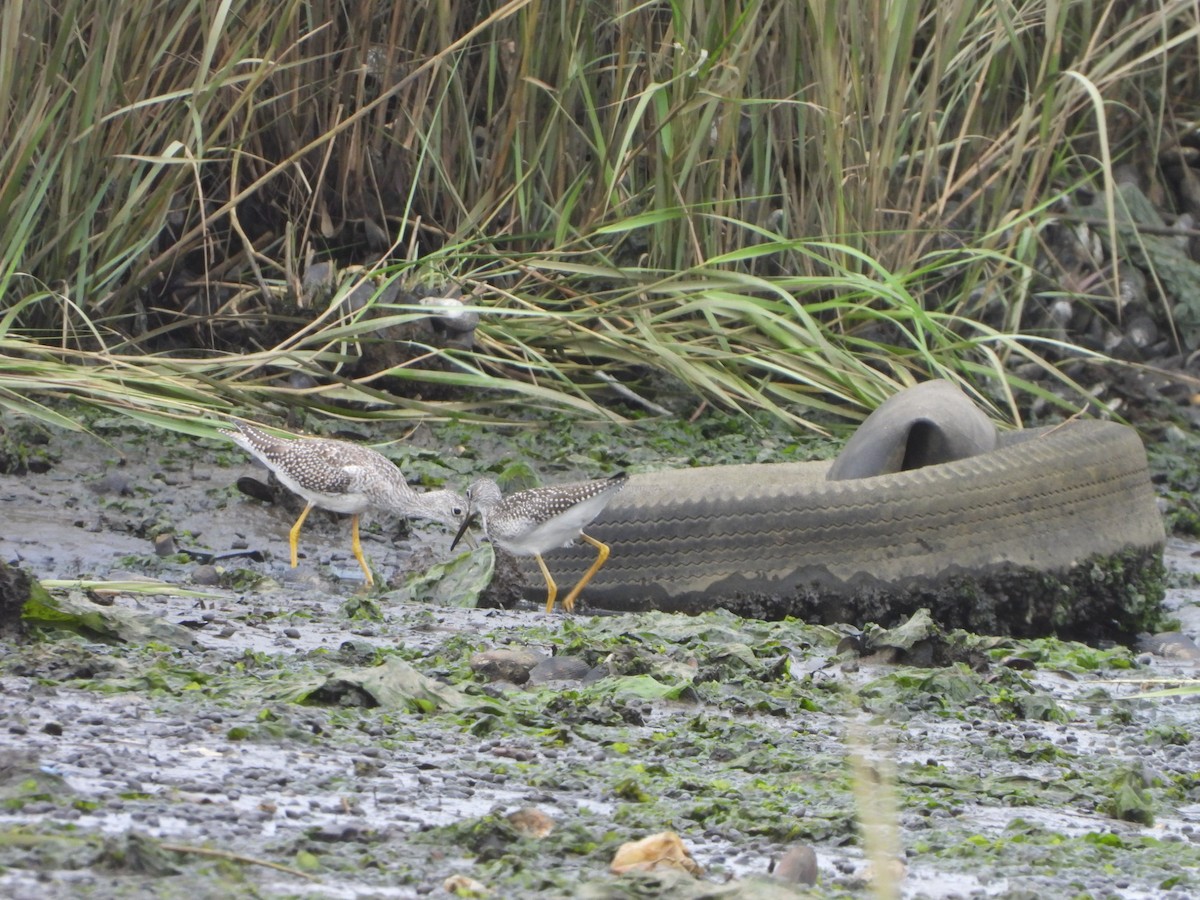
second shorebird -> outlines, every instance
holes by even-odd
[[[403,516],[432,519],[451,526],[457,525],[466,511],[467,502],[461,495],[449,490],[419,492],[410,487],[396,465],[377,451],[351,442],[321,438],[280,438],[245,423],[234,422],[238,430],[221,431],[273,471],[282,484],[308,501],[289,533],[290,561],[294,569],[298,563],[298,540],[301,527],[314,506],[352,515],[352,548],[369,588],[375,582],[363,554],[359,534],[359,516],[370,508]]]
[[[546,613],[552,613],[557,595],[557,586],[541,555],[550,550],[569,545],[577,536],[597,548],[598,557],[563,601],[563,607],[570,612],[578,595],[608,558],[610,550],[607,545],[583,533],[582,529],[590,524],[625,485],[627,480],[625,472],[609,478],[519,491],[505,498],[494,480],[478,479],[467,490],[468,509],[452,545],[452,550],[465,533],[475,512],[480,514],[486,534],[493,543],[515,555],[534,556],[547,584]]]

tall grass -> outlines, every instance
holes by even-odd
[[[317,380],[323,404],[427,415],[431,404],[380,392],[378,375],[349,366],[379,331],[378,317],[416,317],[416,307],[347,306],[354,278],[462,281],[486,318],[475,353],[414,346],[413,356],[437,355],[441,365],[386,373],[467,391],[441,411],[460,412],[472,398],[506,396],[601,415],[600,368],[629,379],[670,376],[698,395],[734,407],[763,407],[808,426],[815,410],[857,417],[901,384],[934,374],[958,378],[1014,418],[1022,395],[1048,391],[1023,376],[1069,352],[1023,330],[1045,227],[1062,195],[1082,183],[1112,194],[1114,160],[1150,168],[1174,91],[1194,82],[1200,25],[1194,2],[808,0],[719,0],[341,4],[302,0],[108,4],[100,0],[17,1],[0,8],[0,96],[22,99],[0,107],[0,285],[9,313],[0,336],[169,372],[189,385],[201,407],[282,397],[297,367]],[[312,261],[366,268],[314,308],[302,284]],[[978,321],[979,297],[999,299],[1000,320]],[[39,389],[26,379],[7,401]]]

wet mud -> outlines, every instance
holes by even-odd
[[[508,610],[463,609],[412,602],[402,590],[363,594],[345,518],[313,514],[301,535],[301,565],[288,567],[286,536],[297,509],[246,498],[236,479],[265,476],[235,449],[182,443],[141,432],[98,442],[66,435],[51,442],[59,461],[44,472],[0,476],[0,554],[79,604],[146,615],[176,628],[138,642],[41,625],[30,638],[4,637],[0,671],[0,897],[423,897],[476,883],[496,897],[867,897],[871,878],[890,880],[904,897],[1192,897],[1200,889],[1200,697],[1172,690],[1195,684],[1200,626],[1200,544],[1171,540],[1167,608],[1181,630],[1148,650],[948,633],[929,625],[887,631],[741,619],[726,613],[547,616],[533,603]],[[380,520],[363,527],[365,555],[392,586],[448,557],[451,536],[442,529]],[[674,831],[702,871],[612,875],[608,866],[622,843]],[[486,650],[571,662],[521,684],[491,679],[512,669],[471,664]],[[770,874],[798,850],[815,855],[817,885],[811,888]],[[896,851],[872,860],[863,834],[891,834]]]

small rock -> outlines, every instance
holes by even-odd
[[[1023,657],[1008,657],[1000,663],[1001,666],[1012,669],[1022,671],[1036,671],[1037,665],[1034,660]]]
[[[163,558],[174,555],[178,549],[173,535],[169,533],[163,533],[154,538],[154,548],[156,556]]]
[[[491,751],[495,756],[512,759],[519,762],[528,762],[537,758],[537,753],[527,748],[502,745],[495,747]]]
[[[548,836],[553,830],[556,824],[554,818],[534,807],[525,807],[509,814],[506,818],[516,831],[525,836],[541,839]]]
[[[490,895],[490,890],[480,882],[465,875],[457,874],[445,879],[442,885],[443,890],[461,897],[484,897]]]
[[[817,880],[818,866],[816,854],[812,847],[804,844],[796,844],[789,848],[782,856],[771,874],[775,879],[786,882],[803,885],[815,885]]]
[[[337,275],[336,263],[328,261],[315,261],[305,267],[301,279],[301,308],[310,308],[323,302],[325,298],[331,296],[335,287]]]
[[[220,578],[220,574],[214,565],[200,565],[193,568],[191,576],[192,580],[196,585],[213,586],[219,584]]]
[[[567,656],[555,656],[544,659],[530,670],[528,676],[529,683],[539,685],[554,681],[581,681],[590,673],[591,667],[582,658]]]
[[[1152,653],[1166,659],[1184,663],[1200,663],[1200,647],[1188,636],[1179,632],[1168,632],[1152,635],[1143,635],[1139,637],[1136,647],[1139,651]]]
[[[331,843],[354,842],[360,840],[362,836],[362,830],[354,824],[339,825],[335,824],[330,824],[309,830],[308,835],[312,840],[324,843]],[[339,813],[344,811],[341,806],[330,811]]]
[[[22,613],[25,603],[30,597],[36,582],[29,573],[14,566],[7,566],[0,557],[0,633],[18,635],[24,632]]]
[[[447,330],[461,334],[472,332],[479,323],[479,314],[466,306],[461,299],[451,296],[442,297],[427,297],[420,300],[421,305],[433,308],[435,316]]]
[[[525,684],[529,679],[531,670],[543,660],[543,656],[531,650],[523,648],[495,649],[474,654],[468,663],[474,672],[492,681],[507,681],[516,684]]]
[[[318,387],[319,383],[315,377],[309,373],[297,370],[291,372],[287,378],[288,387],[298,391],[310,391]],[[294,426],[293,422],[289,421],[289,426]]]
[[[673,832],[663,832],[637,841],[624,844],[618,849],[610,866],[610,870],[617,875],[634,871],[652,871],[658,868],[677,869],[695,876],[701,875],[704,871],[692,858],[678,835]]]
[[[109,471],[95,481],[91,482],[88,486],[92,492],[103,495],[129,496],[133,494],[129,477],[125,472]]]

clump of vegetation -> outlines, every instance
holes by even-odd
[[[307,1],[158,4],[70,0],[54,4],[8,4],[0,13],[0,86],[23,101],[0,110],[0,288],[9,300],[0,325],[0,404],[55,420],[37,398],[67,392],[170,426],[201,411],[275,399],[341,414],[391,418],[469,411],[465,399],[559,407],[577,415],[614,416],[594,399],[613,377],[655,395],[668,383],[734,410],[763,409],[788,422],[819,428],[815,415],[860,416],[901,385],[935,374],[974,385],[995,414],[1019,418],[1023,398],[1054,398],[1042,379],[1075,389],[1063,358],[1079,358],[1037,310],[1073,284],[1112,298],[1122,275],[1111,259],[1118,211],[1115,163],[1152,171],[1168,98],[1196,72],[1195,5],[1024,1],[1004,7],[978,0],[881,6],[873,2],[598,4],[569,0],[552,10],[523,0],[482,4],[390,4],[326,10]],[[1109,226],[1077,267],[1051,247],[1077,187],[1097,194]],[[454,347],[415,326],[446,290],[465,295],[485,317],[473,340]]]

